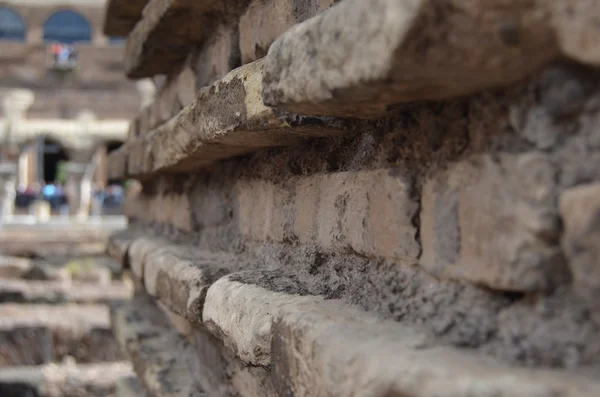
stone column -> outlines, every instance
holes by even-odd
[[[82,181],[83,181],[86,168],[86,164],[78,163],[68,163],[66,167],[67,179],[65,189],[69,202],[69,211],[70,215],[79,215],[82,210],[86,210],[81,205],[81,201]]]
[[[10,163],[0,163],[0,204],[1,208],[0,215],[1,222],[11,218],[14,213],[14,205],[16,194],[16,183],[17,165]]]
[[[11,161],[17,161],[18,151],[16,147],[16,135],[18,132],[18,126],[20,122],[26,118],[26,113],[29,108],[34,102],[34,95],[31,90],[19,89],[10,91],[3,99],[2,104],[3,111],[6,121],[6,127],[2,133],[0,144],[2,148],[2,157]]]

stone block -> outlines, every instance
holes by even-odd
[[[241,53],[242,65],[264,57],[274,40],[294,25],[314,16],[333,5],[337,0],[319,0],[315,1],[305,0],[252,0],[239,21],[240,38],[239,45]]]
[[[281,107],[300,114],[377,118],[386,113],[392,104],[424,100],[437,100],[465,95],[481,89],[514,83],[534,72],[545,63],[557,57],[559,52],[553,33],[548,11],[541,3],[522,1],[507,6],[503,0],[477,0],[466,4],[458,0],[443,2],[428,0],[405,1],[391,0],[364,1],[360,0],[345,0],[315,17],[293,27],[277,39],[272,45],[265,59],[263,86],[263,101],[268,106]]]
[[[0,256],[0,278],[19,278],[30,270],[32,269],[33,265],[31,260],[24,258],[15,257],[7,256]]]
[[[232,71],[222,79],[200,90],[195,101],[180,112],[176,117],[135,141],[128,143],[128,176],[142,178],[159,171],[184,172],[204,167],[215,161],[245,153],[265,147],[289,145],[303,140],[308,136],[321,137],[343,134],[346,130],[338,120],[310,118],[298,118],[291,115],[277,113],[263,104],[260,96],[262,69],[262,62],[258,61]]]
[[[589,300],[600,312],[600,305],[598,301],[600,294],[600,183],[591,183],[573,187],[562,193],[560,197],[560,212],[564,227],[564,232],[561,239],[561,245],[566,256],[572,273],[576,291]]]
[[[454,164],[449,170],[438,173],[426,181],[423,191],[421,218],[421,237],[423,252],[420,262],[422,267],[436,276],[468,281],[495,289],[513,291],[532,291],[547,290],[569,281],[569,275],[558,242],[560,227],[558,212],[558,188],[556,182],[557,171],[547,156],[541,153],[507,154],[477,155]]]

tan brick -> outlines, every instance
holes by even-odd
[[[600,183],[595,183],[577,186],[562,193],[560,199],[560,210],[564,227],[564,231],[561,241],[561,245],[567,257],[577,291],[583,296],[587,298],[600,310],[600,255]]]
[[[274,40],[294,25],[316,15],[334,4],[336,0],[319,0],[315,1],[303,0],[252,0],[239,21],[241,55],[243,64],[265,57],[270,46]]]
[[[559,228],[557,201],[556,170],[546,155],[538,153],[520,154],[478,155],[457,163],[445,172],[440,172],[426,182],[423,192],[421,219],[421,236],[423,247],[421,266],[436,276],[464,280],[503,290],[532,291],[547,289],[568,281],[568,273],[558,245]]]

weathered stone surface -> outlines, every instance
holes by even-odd
[[[507,6],[504,0],[481,0],[472,2],[419,0],[414,1],[384,0],[365,2],[361,0],[345,0],[318,16],[293,27],[273,43],[265,60],[263,87],[263,99],[266,105],[285,108],[299,114],[344,116],[372,118],[382,116],[392,104],[422,100],[433,100],[460,96],[485,88],[513,83],[529,75],[546,62],[558,56],[559,51],[555,42],[548,12],[536,2],[520,1]]]
[[[558,243],[560,228],[558,212],[558,189],[556,185],[556,170],[547,156],[539,152],[519,155],[505,154],[476,156],[457,163],[446,172],[441,172],[426,182],[423,192],[421,219],[421,237],[423,252],[420,262],[426,270],[437,276],[469,281],[499,290],[528,291],[546,290],[571,281]]]
[[[79,362],[115,361],[120,359],[120,352],[110,331],[108,308],[96,305],[72,305],[54,306],[2,304],[0,308],[0,366],[19,365],[37,365],[61,360],[67,356],[73,357]]]
[[[141,231],[133,226],[129,228],[112,234],[107,238],[106,251],[107,255],[115,259],[124,266],[128,265],[127,260],[127,256],[130,245],[141,235]]]
[[[41,281],[0,280],[0,302],[29,303],[63,303],[67,302],[82,303],[110,302],[126,300],[130,298],[132,294],[132,288],[129,284],[122,282],[114,282],[107,286],[90,284],[88,283]]]
[[[196,91],[206,86],[223,77],[232,70],[240,66],[239,40],[240,40],[238,27],[236,23],[220,23],[210,33],[205,41],[193,51],[190,57],[190,61],[191,67],[194,72],[196,83]]]
[[[488,358],[476,357],[452,348],[437,346],[423,332],[397,323],[379,320],[376,316],[353,308],[338,301],[271,291],[258,286],[235,281],[230,276],[221,279],[210,287],[207,297],[204,315],[207,328],[234,350],[238,356],[248,363],[271,366],[279,395],[314,396],[349,396],[358,395],[387,396],[393,395],[438,396],[492,395],[499,396],[543,396],[557,394],[568,396],[592,396],[600,390],[600,383],[587,379],[551,371],[539,371],[505,367]]]
[[[292,237],[305,244],[315,244],[322,249],[350,249],[362,255],[382,257],[405,264],[416,264],[420,250],[414,218],[418,211],[418,202],[414,196],[411,182],[396,169],[380,169],[378,170],[353,171],[316,175],[292,179],[284,185],[258,180],[240,181],[235,185],[239,215],[240,230],[243,234],[255,240],[284,242],[290,235],[286,235],[286,230],[292,230]]]
[[[217,160],[235,156],[265,147],[289,145],[309,137],[324,137],[341,134],[344,130],[338,121],[326,119],[308,118],[300,118],[290,115],[279,116],[271,109],[263,105],[260,96],[262,61],[258,61],[234,70],[222,79],[207,87],[201,89],[195,102],[181,111],[177,116],[134,142],[130,142],[128,162],[128,176],[143,177],[158,171],[184,172],[203,167]]]
[[[188,366],[190,352],[189,343],[173,329],[164,315],[151,301],[147,296],[139,296],[127,304],[111,309],[111,322],[115,335],[121,346],[128,354],[133,364],[134,369],[145,388],[149,396],[180,397],[201,397],[205,395],[198,386]]]
[[[0,395],[9,397],[33,396],[56,397],[72,396],[85,397],[105,397],[113,394],[115,387],[115,382],[123,377],[127,377],[133,374],[130,364],[125,362],[87,364],[77,365],[68,362],[64,364],[50,364],[43,366],[29,366],[6,368],[0,369]]]
[[[273,41],[287,30],[297,23],[301,22],[314,16],[333,5],[337,0],[319,0],[315,1],[305,0],[252,0],[247,9],[241,17],[239,23],[240,37],[239,46],[241,51],[242,65],[264,57]]]
[[[598,301],[600,294],[600,183],[592,183],[574,187],[561,194],[560,201],[560,212],[563,220],[564,230],[561,241],[561,245],[567,258],[575,284],[575,290],[588,298],[594,305],[596,309],[600,311],[600,305]]]
[[[150,295],[158,298],[168,309],[192,322],[201,322],[202,312],[207,289],[217,279],[230,272],[230,267],[237,263],[237,257],[227,254],[206,252],[184,245],[171,244],[167,241],[153,238],[140,238],[132,243],[130,251],[130,262],[134,275],[143,281],[145,289]]]
[[[124,37],[128,35],[142,16],[142,12],[148,0],[109,0],[107,3],[103,31],[108,36],[115,37]]]
[[[281,310],[279,320],[273,325],[272,358],[279,393],[284,395],[287,390],[293,390],[294,396],[313,396],[315,390],[323,391],[322,395],[333,396],[367,395],[372,396],[401,396],[408,395],[418,397],[442,396],[447,397],[490,395],[512,397],[523,397],[557,395],[590,397],[600,392],[600,384],[595,380],[548,370],[532,370],[503,366],[486,357],[478,357],[455,349],[432,345],[416,330],[387,322],[365,321],[366,314],[332,301],[324,301],[294,306],[288,305]]]

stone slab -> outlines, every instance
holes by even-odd
[[[132,301],[118,307],[111,309],[111,322],[115,335],[123,350],[127,352],[133,364],[134,369],[149,396],[176,397],[204,397],[205,395],[196,383],[195,378],[191,372],[188,363],[190,351],[189,343],[172,328],[161,310],[157,308],[148,296],[138,296]]]
[[[0,278],[19,278],[33,268],[32,260],[24,258],[7,256],[6,256],[0,256]]]
[[[594,396],[600,392],[600,384],[596,380],[558,371],[513,368],[502,365],[489,358],[434,344],[420,331],[397,323],[380,320],[376,317],[335,300],[276,292],[234,280],[229,276],[218,280],[209,290],[205,306],[204,319],[210,331],[233,349],[242,360],[255,365],[271,365],[279,395],[312,396],[349,396],[364,395],[380,397],[408,395],[418,397],[442,396],[448,397],[488,395],[514,397],[559,395],[568,396]]]
[[[130,364],[126,362],[102,363],[74,365],[68,362],[63,364],[50,364],[42,366],[23,366],[0,369],[0,395],[8,397],[36,396],[53,397],[75,396],[82,397],[104,397],[112,395],[115,389],[115,382],[124,377],[132,376],[133,372]]]
[[[70,303],[99,303],[116,302],[129,299],[133,294],[132,286],[124,282],[113,282],[109,285],[96,285],[88,283],[43,281],[0,280],[0,302],[21,303],[46,303],[51,304],[72,302]]]
[[[105,9],[105,16],[103,30],[104,34],[110,37],[126,37],[131,31],[142,16],[142,12],[148,0],[108,0]]]
[[[465,95],[482,89],[510,84],[519,81],[559,55],[550,20],[550,13],[542,3],[522,1],[507,6],[504,0],[478,0],[467,3],[457,0],[441,3],[429,0],[380,0],[365,2],[361,0],[345,0],[315,17],[293,27],[277,39],[272,45],[265,59],[263,86],[263,101],[268,106],[281,107],[300,114],[377,118],[386,113],[393,104],[424,100],[437,100]]]
[[[73,357],[77,362],[84,363],[107,361],[115,361],[122,359],[119,350],[110,330],[108,307],[98,305],[64,305],[58,306],[2,304],[0,308],[0,366],[31,365],[37,365],[61,360],[67,356]]]
[[[328,137],[344,133],[345,129],[339,120],[299,117],[285,113],[277,113],[263,104],[260,96],[262,72],[262,61],[257,61],[243,66],[229,73],[222,79],[200,90],[195,101],[180,112],[177,116],[153,131],[130,143],[128,161],[128,176],[142,178],[159,171],[178,172],[191,171],[208,165],[218,160],[235,156],[266,147],[290,145],[304,140],[308,137]]]
[[[146,397],[147,395],[139,381],[136,376],[131,376],[125,378],[119,379],[116,383],[115,391],[116,397]]]

